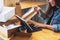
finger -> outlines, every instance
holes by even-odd
[[[34,27],[36,28],[40,26],[36,25]]]
[[[35,8],[34,9],[36,12],[38,10],[38,6],[36,5],[35,5],[31,8]]]

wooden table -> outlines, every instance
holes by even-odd
[[[20,33],[15,36],[11,38],[7,38],[2,34],[0,32],[0,37],[1,37],[5,39],[6,40],[29,40],[27,39],[32,40],[60,40],[60,33],[56,33],[52,31],[47,29],[42,29],[44,30],[32,33],[31,37],[27,37],[26,35],[26,37],[22,36],[20,36],[21,34]],[[3,36],[4,37],[2,37],[2,36]]]
[[[27,39],[32,40],[60,40],[60,33],[57,33],[47,29],[42,29],[42,31],[38,31],[31,34],[33,35],[28,34],[28,35],[24,33],[20,33],[20,32],[16,34],[16,36],[8,38],[4,35],[1,33],[0,32],[0,37],[5,39],[6,40],[29,40]],[[31,23],[37,24],[37,22],[31,20],[27,21]],[[16,23],[19,24],[19,22]],[[15,17],[14,18],[15,20]],[[25,36],[24,37],[24,35],[25,35]]]
[[[5,39],[6,40],[60,40],[60,33],[57,33],[47,29],[42,29],[42,31],[33,32],[32,35],[24,33],[22,33],[18,32],[15,36],[8,38],[7,38],[1,33],[0,32],[0,37],[1,37]],[[32,21],[36,24],[38,23],[36,22]],[[24,35],[25,35],[25,36],[24,37]],[[4,37],[2,37],[2,36],[3,36]]]
[[[48,3],[46,2],[33,2],[23,1],[25,2],[20,2],[21,8],[22,9],[29,8],[33,6],[34,5],[46,5]]]
[[[59,38],[60,34],[60,33],[56,33],[50,30],[44,29],[43,30],[38,32],[32,33],[32,40],[60,40],[60,36]]]
[[[60,40],[60,33],[56,33],[50,30],[44,29],[41,31],[40,31],[32,33],[31,37],[27,37],[26,35],[26,37],[22,36],[23,37],[19,36],[19,33],[18,36],[13,37],[11,40]],[[21,34],[20,33],[20,35],[21,35]]]

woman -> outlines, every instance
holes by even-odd
[[[40,8],[38,11],[37,8],[33,8],[37,11],[42,13],[41,14],[40,16],[45,20],[48,19],[47,23],[45,24],[40,23],[40,24],[35,25],[35,27],[39,27],[46,28],[50,29],[56,32],[59,32],[60,30],[60,0],[49,0],[49,7],[45,15]]]

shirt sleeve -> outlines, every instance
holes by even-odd
[[[60,24],[54,24],[53,26],[52,24],[53,31],[58,32],[60,32]]]
[[[40,13],[40,17],[44,19],[45,19],[44,14],[45,16],[45,12],[41,12],[43,13]]]

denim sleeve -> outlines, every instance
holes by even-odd
[[[52,24],[53,31],[58,32],[60,32],[60,24],[54,24],[53,26]]]
[[[44,15],[46,14],[44,12],[40,14],[40,17],[44,19],[45,19]]]
[[[49,19],[44,17],[45,13],[46,12],[44,12],[39,15],[39,16],[43,23],[46,24],[48,20]]]

